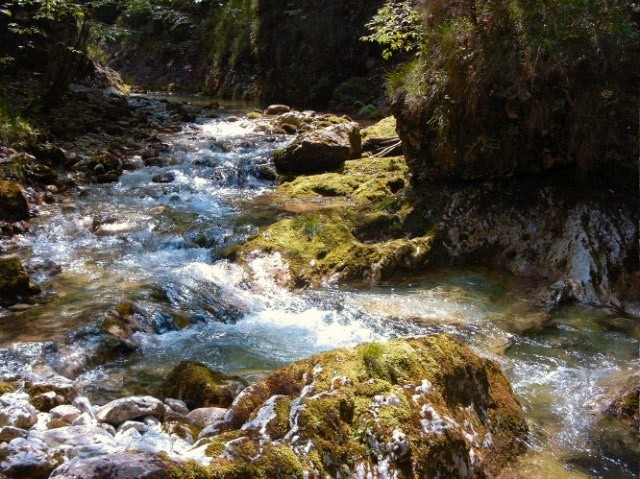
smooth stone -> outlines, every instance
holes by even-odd
[[[108,403],[101,408],[96,417],[99,421],[108,423],[114,425],[118,425],[128,420],[139,418],[151,415],[160,419],[164,418],[165,412],[165,405],[159,400],[150,396],[133,396],[115,400]]]
[[[188,413],[187,418],[193,424],[203,429],[213,424],[214,423],[223,419],[227,411],[225,408],[213,407],[209,407],[205,408],[198,408]]]
[[[264,112],[265,115],[272,115],[270,116],[283,114],[288,112],[292,110],[289,106],[280,104],[272,104],[274,105],[269,105]]]
[[[60,405],[50,410],[49,413],[53,419],[60,419],[66,422],[71,423],[75,421],[82,413],[79,409],[71,405]]]

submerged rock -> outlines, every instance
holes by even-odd
[[[226,471],[220,477],[276,477],[292,475],[310,477],[495,477],[503,467],[524,450],[527,431],[523,413],[503,374],[495,363],[478,357],[467,348],[448,336],[440,335],[358,346],[355,350],[337,350],[297,362],[278,371],[262,381],[246,389],[236,398],[219,430],[225,432],[208,440],[208,451],[215,457],[211,466]]]
[[[24,190],[16,181],[0,180],[0,221],[16,222],[29,219],[29,205]]]
[[[165,380],[161,388],[163,394],[167,397],[183,400],[190,409],[206,407],[228,407],[241,390],[249,384],[239,376],[232,376],[212,370],[204,364],[192,361],[182,361],[172,370]]]
[[[361,150],[361,142],[358,123],[352,122],[332,125],[323,129],[300,134],[291,145],[281,150],[276,151],[274,155],[274,162],[278,172],[288,174],[300,174],[329,171],[334,169],[347,160],[359,157]]]

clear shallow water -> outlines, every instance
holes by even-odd
[[[278,257],[256,258],[247,271],[220,258],[224,249],[246,238],[281,212],[266,199],[274,185],[259,174],[273,148],[283,145],[287,139],[256,131],[252,123],[219,119],[186,126],[183,132],[163,139],[170,146],[163,156],[169,165],[125,173],[117,184],[89,186],[58,204],[43,207],[30,235],[22,239],[15,251],[24,257],[49,297],[42,304],[21,312],[0,311],[0,372],[32,368],[43,369],[63,352],[73,357],[74,332],[95,329],[106,312],[123,302],[133,302],[154,326],[152,333],[135,333],[140,350],[107,363],[85,367],[79,376],[95,396],[109,397],[152,390],[175,364],[184,358],[202,361],[214,368],[256,379],[284,364],[321,351],[400,336],[444,331],[456,336],[482,354],[502,363],[531,421],[531,448],[551,455],[594,478],[634,478],[634,450],[606,446],[589,403],[602,392],[609,377],[637,366],[638,341],[628,334],[607,332],[600,322],[606,313],[588,308],[568,308],[549,315],[529,304],[525,285],[485,270],[439,270],[420,280],[365,288],[341,288],[295,294],[277,286],[273,279],[284,268]],[[176,180],[167,184],[153,183],[152,177],[160,173],[172,173]],[[194,324],[176,332],[172,326],[177,318],[187,317]],[[609,424],[607,430],[616,438],[618,424]],[[55,275],[54,263],[62,271]]]

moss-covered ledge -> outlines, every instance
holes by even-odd
[[[321,174],[298,177],[278,187],[275,199],[288,214],[263,230],[244,244],[229,253],[232,258],[242,262],[247,260],[253,252],[279,253],[284,256],[290,270],[291,286],[299,287],[330,282],[354,280],[379,280],[391,277],[401,272],[420,268],[429,262],[433,238],[424,222],[415,223],[414,211],[407,199],[408,171],[403,157],[367,158],[345,162],[338,171]]]

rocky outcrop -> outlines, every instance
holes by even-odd
[[[607,306],[620,309],[625,298],[637,300],[637,290],[634,294],[627,287],[638,270],[638,236],[637,209],[619,192],[566,192],[563,188],[525,181],[521,183],[486,185],[479,187],[447,188],[437,189],[429,195],[434,201],[435,220],[439,232],[437,244],[442,248],[439,254],[457,263],[480,263],[500,267],[516,275],[538,280],[544,285],[538,298],[541,303],[551,306],[572,301]]]
[[[335,169],[342,163],[350,159],[359,157],[361,150],[361,141],[358,123],[351,122],[332,125],[322,129],[301,134],[288,146],[274,153],[274,162],[278,172],[286,174],[299,174],[323,172]]]
[[[13,181],[0,180],[0,221],[5,221],[12,222],[25,220],[29,219],[29,207],[25,193],[21,186],[17,183]]]
[[[456,264],[479,264],[501,269],[520,277],[528,278],[537,288],[537,302],[551,308],[563,303],[578,302],[603,306],[636,314],[640,303],[640,267],[638,249],[638,207],[630,190],[601,188],[567,190],[564,184],[537,178],[520,178],[514,181],[478,184],[410,186],[411,179],[404,158],[367,158],[346,162],[340,172],[301,176],[279,187],[283,209],[298,216],[281,218],[232,253],[234,259],[246,260],[255,251],[281,254],[290,268],[291,285],[296,287],[350,280],[383,280],[409,272],[420,273],[430,266]]]
[[[40,292],[39,287],[31,282],[19,259],[15,258],[6,258],[0,258],[0,306],[5,306],[10,305],[27,300],[34,295]]]
[[[496,364],[479,358],[461,344],[445,335],[394,341],[383,344],[365,344],[353,350],[339,350],[319,355],[284,368],[240,394],[217,429],[218,434],[210,439],[208,449],[213,457],[212,467],[228,470],[227,478],[242,473],[247,477],[287,477],[291,475],[315,477],[496,477],[502,467],[524,450],[526,430],[523,413],[514,397],[504,376]]]

